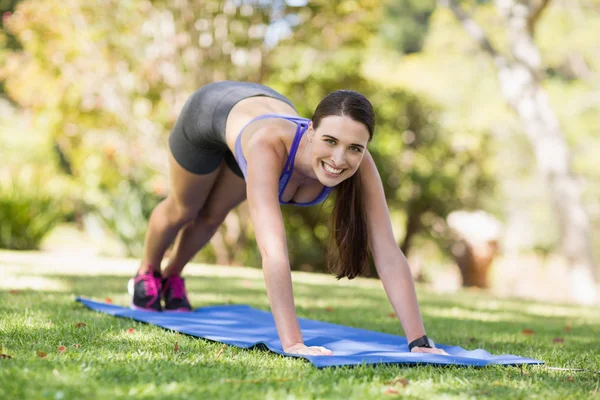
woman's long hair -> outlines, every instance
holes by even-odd
[[[369,275],[369,252],[366,213],[363,200],[360,176],[358,170],[354,175],[338,184],[335,189],[335,203],[330,222],[330,245],[327,260],[328,268],[338,279],[345,277],[352,279],[360,275]],[[372,105],[364,96],[357,92],[349,90],[338,90],[326,96],[318,105],[312,118],[313,128],[317,129],[322,119],[329,116],[346,116],[365,125],[369,132],[369,142],[372,138],[375,124],[375,119]]]

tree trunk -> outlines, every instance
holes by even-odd
[[[583,303],[593,303],[596,299],[596,290],[594,281],[599,279],[591,249],[589,219],[583,206],[580,186],[571,169],[570,151],[557,118],[548,101],[548,96],[540,84],[542,73],[540,52],[534,42],[534,31],[536,22],[550,0],[494,0],[500,13],[504,18],[511,51],[511,62],[495,51],[480,26],[453,1],[445,2],[451,9],[467,31],[493,59],[504,98],[519,117],[534,151],[538,168],[546,182],[560,227],[563,252],[573,273],[574,282],[573,293],[576,300]]]
[[[462,240],[453,244],[451,250],[461,273],[463,286],[468,287],[488,288],[490,283],[489,278],[492,263],[497,253],[498,245],[497,241],[491,241],[484,243],[473,243],[466,240]]]
[[[489,278],[491,267],[498,250],[498,242],[502,229],[500,222],[490,215],[482,211],[468,211],[461,210],[450,213],[447,218],[447,223],[452,232],[454,240],[451,247],[451,251],[460,270],[463,282],[463,286],[470,287],[488,288],[490,284]]]
[[[406,232],[405,237],[400,247],[403,253],[408,257],[413,237],[418,233],[421,227],[420,219],[422,214],[418,211],[409,209],[408,215],[408,219],[406,223]]]

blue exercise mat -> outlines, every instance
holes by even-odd
[[[96,302],[82,298],[75,299],[91,309],[118,317],[129,318],[186,334],[244,348],[249,348],[262,344],[272,351],[282,355],[305,358],[318,368],[367,364],[425,364],[471,366],[537,364],[543,364],[542,361],[505,354],[495,356],[481,349],[468,351],[458,346],[436,345],[451,355],[441,355],[409,352],[406,337],[388,334],[301,318],[299,320],[304,340],[307,346],[323,346],[333,351],[334,356],[303,356],[287,354],[283,350],[277,334],[272,314],[246,305],[229,305],[201,307],[192,312],[153,312],[134,310],[110,304]]]

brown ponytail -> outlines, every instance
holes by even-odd
[[[330,222],[330,245],[327,258],[329,270],[339,279],[345,277],[352,279],[360,275],[368,275],[370,269],[368,264],[369,256],[368,236],[366,214],[364,206],[360,176],[358,170],[354,175],[338,184],[335,190],[335,203]],[[319,104],[312,119],[315,130],[323,118],[333,115],[342,116],[347,116],[358,122],[363,123],[368,129],[371,141],[373,134],[375,122],[373,109],[371,104],[362,94],[349,90],[339,90],[328,95]]]
[[[334,209],[330,221],[331,232],[328,256],[328,266],[330,271],[335,274],[338,279],[345,277],[352,279],[361,275],[368,275],[369,270],[368,259],[369,249],[366,216],[362,197],[360,175],[356,172],[352,177],[341,182],[336,188],[336,195]]]

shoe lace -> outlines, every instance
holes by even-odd
[[[171,295],[172,297],[177,299],[181,299],[185,298],[185,288],[183,279],[177,276],[175,276],[170,278],[170,282],[169,282],[171,290]]]
[[[152,276],[148,276],[144,281],[144,289],[146,293],[147,296],[157,296],[159,291],[160,281],[161,280]]]

